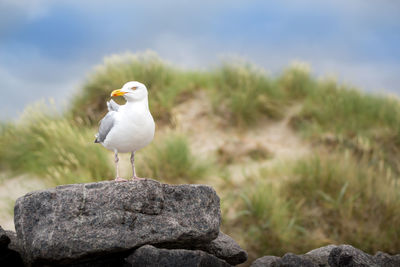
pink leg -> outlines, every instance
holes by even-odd
[[[118,153],[119,152],[115,151],[115,160],[116,172],[116,176],[115,181],[121,182],[126,181],[127,181],[126,179],[119,177],[119,173],[118,162],[119,162]]]
[[[133,180],[145,180],[144,178],[140,178],[136,176],[135,168],[134,163],[134,156],[135,152],[132,152],[131,155],[130,159],[132,167],[133,174],[132,179]]]

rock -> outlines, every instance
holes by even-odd
[[[0,225],[0,266],[13,266],[15,267],[24,266],[23,263],[21,256],[19,252],[14,250],[13,243],[13,238],[16,236],[12,236],[13,232],[3,230]]]
[[[294,266],[302,266],[335,267],[362,267],[378,266],[381,267],[396,267],[400,266],[400,254],[394,256],[379,251],[374,257],[364,252],[349,245],[342,245],[338,246],[334,245],[329,245],[327,246],[315,249],[303,255],[297,255],[290,253],[285,254],[282,258],[271,256],[264,256],[254,261],[251,265],[251,267],[259,267],[263,266],[266,267],[270,266],[276,267],[283,266],[287,267]]]
[[[287,253],[281,258],[273,256],[265,256],[256,260],[252,263],[251,267],[318,267],[318,265],[314,263],[309,259],[303,255],[296,255],[292,253]]]
[[[6,233],[6,232],[0,225],[0,251],[1,251],[7,248],[9,243],[10,243],[10,239]]]
[[[293,267],[318,267],[318,265],[313,263],[313,262],[302,255],[296,255],[292,253],[286,253],[278,262],[278,266]]]
[[[341,245],[332,249],[329,255],[328,262],[331,267],[364,267],[369,266],[367,267],[373,266],[378,267],[379,265],[377,264],[372,256],[364,252],[349,245]]]
[[[20,241],[17,238],[16,232],[12,231],[6,230],[6,233],[10,239],[10,244],[9,242],[8,248],[17,252],[21,254],[23,253],[23,252]]]
[[[248,255],[246,251],[244,250],[229,236],[220,231],[218,237],[212,241],[208,244],[196,247],[199,249],[214,255],[219,258],[224,260],[232,265],[237,265],[247,261]]]
[[[162,184],[153,180],[148,179],[140,181],[120,182],[110,181],[86,184],[78,184],[62,186],[47,190],[32,192],[18,199],[15,206],[15,227],[28,263],[58,263],[66,264],[98,257],[114,253],[121,253],[136,247],[147,244],[174,244],[183,248],[197,244],[208,243],[217,237],[219,232],[220,218],[219,199],[212,187],[201,185],[172,185]]]
[[[128,266],[137,267],[135,266],[158,267],[204,267],[214,266],[217,267],[225,267],[232,266],[220,259],[203,251],[197,250],[173,249],[166,249],[156,248],[150,245],[146,245],[139,248],[126,259]]]
[[[251,265],[251,267],[261,267],[278,266],[276,265],[280,258],[281,257],[272,256],[263,256],[263,257],[256,259]]]
[[[400,266],[400,254],[394,255],[392,256],[386,253],[381,252],[377,252],[374,256],[374,259],[377,265],[383,267],[396,267]]]
[[[315,264],[321,267],[328,266],[329,266],[328,261],[329,255],[332,249],[336,247],[336,245],[329,245],[323,247],[312,250],[306,253],[305,256],[306,257],[312,261]]]

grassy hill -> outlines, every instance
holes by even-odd
[[[151,110],[157,125],[155,141],[137,154],[139,176],[153,178],[170,183],[205,183],[214,186],[221,198],[223,217],[222,230],[234,237],[255,258],[266,254],[281,255],[287,252],[303,253],[316,247],[332,243],[348,243],[372,254],[378,250],[397,254],[400,249],[400,192],[399,187],[400,165],[400,105],[397,99],[365,93],[328,79],[318,80],[311,76],[307,66],[299,64],[290,67],[277,76],[271,77],[263,70],[247,62],[227,62],[207,71],[193,71],[183,70],[166,63],[153,53],[127,54],[111,56],[95,69],[76,95],[66,112],[60,115],[49,107],[31,108],[21,120],[12,124],[3,124],[0,128],[0,167],[11,176],[26,174],[43,179],[50,185],[112,179],[114,174],[111,152],[92,142],[97,129],[97,123],[106,112],[106,102],[111,91],[122,86],[126,81],[137,80],[147,85]],[[129,169],[126,165],[125,176],[129,176]]]

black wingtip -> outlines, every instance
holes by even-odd
[[[94,140],[94,143],[100,143],[97,138]]]

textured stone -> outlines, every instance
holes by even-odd
[[[286,253],[278,262],[278,266],[293,267],[317,267],[319,266],[313,263],[313,262],[302,255],[296,255],[292,253]]]
[[[310,251],[305,254],[304,256],[311,260],[314,263],[321,267],[329,266],[328,261],[329,255],[332,249],[336,247],[336,245],[330,245],[322,247]]]
[[[379,265],[377,264],[372,256],[364,252],[349,245],[341,245],[332,249],[328,258],[328,262],[331,267],[364,267],[368,266],[369,267],[378,267]]]
[[[10,244],[9,242],[8,248],[15,251],[19,253],[23,253],[21,245],[18,238],[17,240],[17,237],[16,232],[7,230],[6,229],[6,233],[10,239]]]
[[[374,259],[377,265],[383,267],[396,267],[400,266],[400,254],[394,255],[393,256],[386,253],[380,252],[379,252],[374,255]]]
[[[0,225],[0,251],[5,249],[7,248],[9,243],[10,243],[10,239],[6,233],[6,232]]]
[[[273,256],[265,256],[256,260],[252,263],[251,267],[318,267],[318,265],[314,263],[309,259],[303,255],[296,255],[292,253],[287,253],[281,258]]]
[[[212,241],[208,244],[196,247],[201,250],[205,251],[218,257],[219,258],[224,260],[230,264],[235,265],[240,264],[246,261],[248,257],[247,252],[240,247],[231,237],[227,235],[222,232],[220,232],[217,238]]]
[[[153,180],[147,180],[124,182],[105,182],[60,186],[53,189],[33,192],[18,199],[15,206],[15,227],[27,260],[31,264],[37,262],[61,263],[66,264],[77,260],[94,258],[114,253],[120,253],[145,244],[155,244],[172,243],[181,247],[210,242],[218,236],[220,221],[219,199],[212,187],[201,185],[180,185],[176,186],[163,184]]]
[[[0,251],[0,266],[11,266],[15,267],[24,266],[23,263],[20,253],[18,251],[14,250],[14,238],[16,237],[14,232],[8,231],[4,231],[0,226],[0,242],[1,246]]]
[[[261,267],[278,266],[276,265],[280,258],[281,257],[272,256],[263,256],[263,257],[256,259],[251,265],[251,267]]]
[[[327,246],[315,249],[303,255],[297,255],[290,253],[285,254],[282,258],[274,256],[264,256],[254,261],[251,266],[254,267],[277,267],[284,266],[288,267],[293,266],[305,266],[332,267],[368,267],[372,266],[387,267],[396,267],[400,266],[400,254],[396,255],[390,255],[379,251],[374,257],[364,252],[349,245],[342,245],[338,246],[334,245],[329,245]]]
[[[219,259],[218,258],[203,251],[197,250],[173,249],[166,249],[156,248],[150,245],[146,245],[139,248],[126,259],[128,266],[137,267],[135,266],[158,267],[211,267],[227,267],[232,266],[224,261]]]

